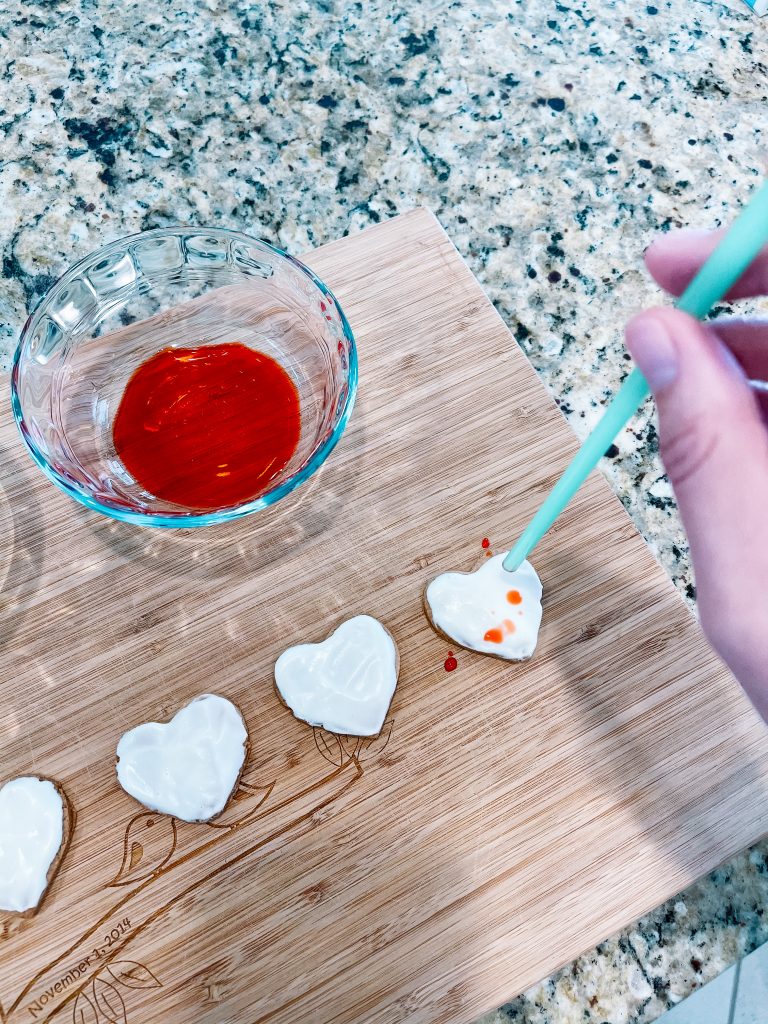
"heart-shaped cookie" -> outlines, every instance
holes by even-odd
[[[248,748],[248,734],[238,708],[222,696],[207,694],[199,697],[178,711],[169,723],[145,723],[124,734],[117,747],[117,777],[122,788],[149,809],[190,822],[210,820],[223,811],[240,778]]]
[[[429,618],[437,630],[462,647],[510,660],[524,660],[530,658],[536,647],[542,611],[541,607],[542,585],[533,567],[526,560],[514,574],[503,569],[506,552],[485,561],[479,569],[471,573],[450,572],[440,575],[429,584],[425,593],[425,606]]]
[[[74,816],[63,790],[51,780],[34,777],[19,777],[5,783],[0,789],[0,910],[16,913],[35,913],[61,864],[70,840]]]
[[[359,615],[344,622],[322,642],[298,645],[287,649],[278,659],[275,666],[275,681],[280,696],[296,717],[314,726],[320,726],[331,732],[356,736],[372,736],[380,732],[397,683],[399,667],[398,652],[393,638],[379,621],[369,615]]]

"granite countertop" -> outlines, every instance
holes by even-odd
[[[25,314],[71,260],[124,233],[180,222],[227,225],[262,235],[295,253],[424,203],[435,212],[581,436],[594,423],[623,366],[620,324],[657,294],[641,268],[640,254],[657,230],[684,223],[708,227],[727,217],[756,181],[766,96],[765,26],[743,6],[682,0],[589,4],[582,0],[534,4],[519,0],[428,0],[403,6],[395,2],[196,0],[11,0],[0,20],[0,235],[3,241],[3,282],[0,291],[0,360],[6,369]],[[492,1015],[485,1022],[642,1024],[648,1022],[768,936],[768,842],[739,857],[634,926]],[[684,596],[694,600],[687,547],[659,461],[651,410],[647,408],[611,451],[605,470],[636,523]]]

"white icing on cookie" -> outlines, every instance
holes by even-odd
[[[37,907],[49,883],[48,874],[61,849],[64,836],[64,801],[53,782],[33,777],[20,777],[7,782],[0,790],[0,911],[23,912]]]
[[[359,615],[344,622],[326,639],[320,643],[299,645],[287,649],[278,659],[275,666],[275,681],[281,697],[297,718],[335,733],[362,736],[376,735],[380,732],[397,683],[399,662],[396,645],[388,631],[374,617]]]
[[[533,567],[526,560],[513,574],[504,570],[502,565],[506,552],[487,560],[478,570],[472,573],[451,572],[440,575],[429,584],[426,591],[426,600],[431,620],[436,627],[462,647],[510,660],[524,660],[531,656],[536,646],[542,611],[541,606],[542,585]]]
[[[207,821],[223,811],[236,785],[244,763],[248,735],[241,714],[235,705],[221,696],[206,694],[197,698],[177,712],[169,723],[144,723],[124,734],[117,747],[117,777],[122,788],[149,809],[187,821]]]

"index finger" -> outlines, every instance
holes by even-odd
[[[702,231],[682,229],[658,237],[645,252],[645,262],[654,279],[672,295],[679,296],[715,248],[725,232],[725,228],[715,231]],[[765,247],[727,295],[728,300],[765,295],[768,291],[768,247]]]

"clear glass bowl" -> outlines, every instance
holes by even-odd
[[[143,525],[174,527],[202,526],[241,517],[271,505],[298,486],[320,467],[341,435],[351,412],[357,385],[357,354],[353,336],[342,309],[331,292],[304,264],[262,241],[225,229],[177,227],[150,231],[121,239],[79,261],[59,279],[27,321],[15,355],[12,373],[12,408],[22,436],[37,464],[60,489],[89,507],[114,518]],[[203,513],[162,500],[145,491],[125,468],[115,450],[111,427],[125,387],[136,368],[162,348],[206,344],[240,342],[277,360],[294,381],[299,394],[301,423],[299,443],[290,461],[259,496],[241,505]]]

